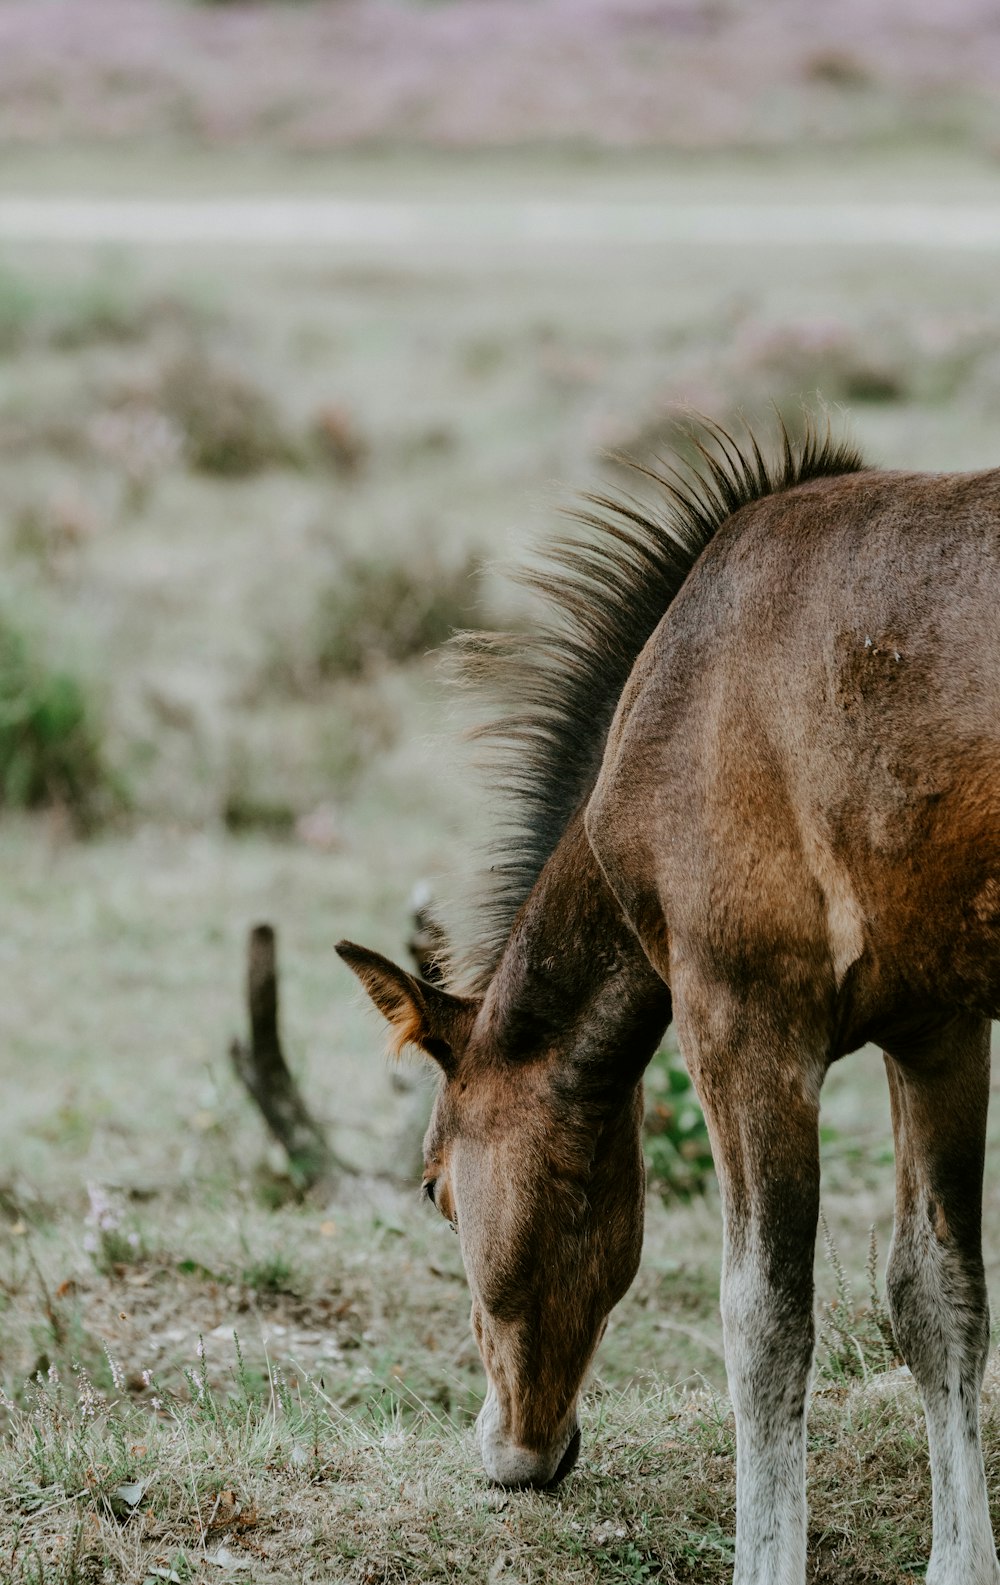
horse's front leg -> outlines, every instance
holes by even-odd
[[[979,1401],[989,1337],[989,1315],[981,1248],[981,1200],[989,1078],[989,1023],[979,1015],[961,1014],[932,1037],[886,1054],[896,1143],[897,1185],[895,1228],[887,1275],[888,1296],[896,1338],[920,1390],[927,1418],[933,1489],[933,1544],[926,1585],[1000,1585],[1000,1577],[990,1520],[979,1428]]]
[[[734,1585],[804,1585],[806,1561],[805,1432],[808,1384],[814,1346],[813,1265],[819,1199],[818,1096],[825,1064],[816,1055],[818,1036],[796,1029],[796,1018],[776,1020],[771,1010],[741,1002],[726,986],[689,985],[675,1003],[679,1039],[706,1113],[723,1201],[725,1228],[722,1303],[727,1368],[737,1433],[736,1554]]]

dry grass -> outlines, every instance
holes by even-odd
[[[418,1578],[633,1582],[650,1579],[720,1585],[730,1577],[735,1459],[733,1424],[727,1403],[709,1390],[592,1393],[584,1411],[590,1456],[558,1495],[496,1492],[482,1484],[469,1438],[432,1416],[407,1425],[388,1399],[363,1424],[343,1415],[321,1378],[300,1367],[270,1367],[263,1382],[246,1368],[238,1338],[229,1339],[229,1394],[214,1389],[200,1352],[191,1358],[184,1392],[171,1395],[153,1379],[142,1390],[153,1406],[137,1406],[112,1355],[121,1386],[100,1394],[82,1372],[66,1382],[54,1369],[33,1388],[26,1410],[9,1408],[4,1473],[12,1505],[2,1578],[21,1585],[171,1578],[206,1578],[206,1563],[244,1571],[261,1582],[334,1579],[372,1585]],[[929,1478],[922,1422],[912,1383],[899,1374],[814,1394],[810,1428],[810,1580],[832,1585],[848,1577],[865,1585],[900,1585],[921,1568],[929,1546]],[[991,1388],[983,1422],[989,1463],[1000,1461],[1000,1429]]]

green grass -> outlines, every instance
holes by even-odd
[[[79,829],[88,829],[123,801],[122,786],[107,762],[102,743],[102,722],[92,686],[69,662],[50,659],[42,635],[28,629],[11,604],[7,610],[0,606],[0,809],[61,809]]]
[[[5,609],[16,613],[15,667],[41,699],[71,655],[95,757],[120,769],[133,800],[129,819],[77,842],[56,813],[0,808],[3,1114],[0,1123],[0,1380],[11,1403],[0,1458],[0,1579],[27,1583],[207,1576],[203,1555],[224,1544],[260,1581],[495,1579],[724,1581],[731,1554],[733,1456],[717,1304],[721,1226],[699,1118],[675,1063],[661,1065],[660,1172],[691,1173],[688,1197],[650,1195],[643,1267],[601,1345],[580,1471],[557,1496],[498,1497],[482,1484],[468,1431],[483,1389],[456,1242],[421,1201],[409,1166],[431,1076],[405,1089],[380,1057],[382,1033],[331,950],[345,933],[403,960],[411,886],[426,877],[448,909],[490,814],[454,742],[467,716],[424,654],[456,623],[531,618],[492,568],[554,522],[558,506],[609,475],[606,447],[671,434],[670,402],[761,412],[835,376],[862,445],[893,466],[977,466],[996,461],[995,273],[991,258],[927,253],[906,260],[907,304],[899,308],[899,255],[815,250],[600,250],[510,255],[132,252],[116,271],[94,249],[70,260],[12,248],[0,278],[0,533]],[[887,1247],[893,1197],[888,1111],[880,1065],[865,1052],[830,1074],[824,1108],[824,1207],[840,1267],[820,1254],[821,1376],[811,1427],[812,1551],[818,1580],[902,1581],[927,1559],[929,1514],[923,1429],[909,1390],[890,1371],[865,1272],[870,1224]],[[245,931],[260,918],[279,926],[285,1047],[350,1174],[325,1195],[302,1202],[228,1068],[227,1043],[241,1027]],[[647,158],[613,168],[537,164],[523,181],[532,190],[754,198],[812,191],[804,163],[734,174],[715,164],[680,169]],[[399,159],[340,166],[343,190],[370,191],[481,192],[482,167]],[[207,466],[194,441],[212,430],[219,370],[241,389],[241,465]],[[984,175],[931,165],[852,171],[851,182],[979,190]],[[198,1516],[230,1490],[246,1522],[204,1531]],[[996,1279],[999,1190],[988,1184],[987,1263]],[[115,1488],[149,1479],[137,1514],[109,1510]],[[518,189],[516,164],[491,165],[496,191]],[[993,1477],[1000,1455],[992,1397],[986,1432]],[[91,1415],[76,1364],[105,1398]]]

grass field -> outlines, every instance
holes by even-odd
[[[602,1345],[579,1471],[555,1497],[490,1493],[478,1474],[468,1429],[482,1390],[457,1247],[401,1168],[430,1080],[418,1072],[402,1087],[380,1056],[382,1035],[331,950],[344,933],[402,959],[412,886],[427,878],[444,902],[459,892],[490,807],[454,742],[467,712],[429,654],[452,623],[531,619],[500,571],[597,479],[628,482],[605,454],[619,446],[649,457],[677,441],[676,405],[761,418],[823,394],[874,459],[891,466],[972,467],[996,463],[1000,365],[993,256],[935,251],[615,246],[614,193],[642,202],[803,200],[816,190],[995,202],[999,176],[988,167],[943,151],[865,158],[853,177],[817,162],[674,163],[648,155],[582,162],[371,157],[309,166],[310,191],[465,195],[574,190],[609,204],[609,241],[593,248],[276,250],[7,248],[0,265],[0,628],[25,645],[20,687],[48,702],[52,673],[71,677],[85,699],[97,753],[78,796],[39,726],[40,809],[0,808],[1,965],[0,1376],[6,1397],[0,1578],[21,1584],[244,1577],[265,1580],[723,1581],[730,1558],[734,1462],[716,1305],[720,1236],[714,1190],[690,1203],[651,1195],[644,1267]],[[888,1109],[877,1056],[864,1052],[830,1075],[826,1113],[824,1212],[857,1300],[847,1298],[830,1255],[817,1259],[825,1322],[811,1441],[813,1579],[896,1582],[918,1574],[930,1546],[925,1437],[907,1379],[891,1374],[863,1275],[872,1224],[885,1253],[892,1203]],[[331,1191],[301,1203],[228,1067],[227,1042],[241,1026],[244,933],[259,918],[279,928],[286,1045],[348,1171]],[[994,1173],[987,1223],[987,1267],[996,1289],[1000,1193]],[[97,187],[138,190],[79,156]],[[188,181],[163,155],[159,190]],[[991,1406],[986,1435],[994,1474],[1000,1441]]]

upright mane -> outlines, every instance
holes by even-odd
[[[466,674],[503,701],[501,714],[474,733],[487,742],[494,784],[507,808],[473,907],[472,941],[457,957],[450,976],[472,990],[484,990],[498,962],[518,912],[577,809],[595,784],[615,708],[637,657],[704,549],[731,515],[751,503],[815,479],[861,471],[866,465],[854,445],[833,439],[828,423],[821,430],[811,418],[797,441],[780,421],[777,456],[768,459],[750,428],[739,440],[715,423],[701,423],[692,438],[696,461],[681,467],[632,465],[662,493],[654,506],[624,495],[589,494],[571,515],[579,530],[550,539],[536,565],[514,574],[516,581],[543,598],[542,625],[534,633],[472,633],[459,636]]]

